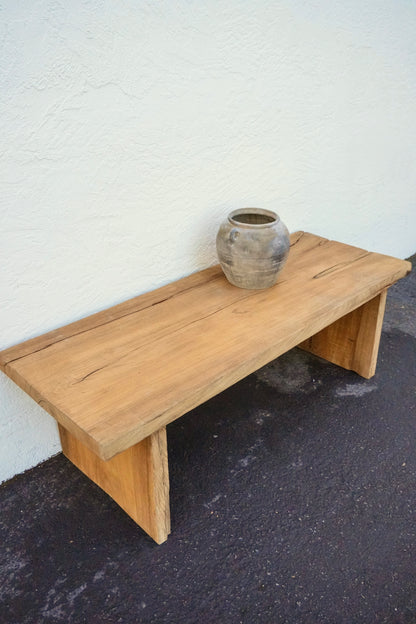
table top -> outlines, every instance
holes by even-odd
[[[259,368],[372,298],[411,271],[410,262],[371,252],[303,232],[292,233],[289,257],[275,287],[258,291],[239,289],[228,283],[219,266],[212,267],[83,319],[0,352],[0,369],[73,434],[104,460],[128,448]]]

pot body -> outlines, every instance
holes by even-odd
[[[246,208],[233,211],[221,225],[218,232],[216,241],[218,258],[224,273],[229,282],[238,287],[248,289],[262,289],[270,287],[276,283],[278,275],[287,260],[290,246],[289,231],[276,213],[258,208]]]

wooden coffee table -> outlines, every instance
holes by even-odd
[[[299,346],[369,379],[375,372],[387,288],[410,271],[410,262],[360,249],[303,232],[292,233],[289,258],[274,287],[260,291],[243,290],[229,284],[218,265],[8,349],[0,353],[0,369],[58,421],[63,451],[67,457],[105,491],[158,543],[165,541],[170,531],[169,490],[166,425],[295,346]]]

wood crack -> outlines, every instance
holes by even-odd
[[[130,356],[134,353],[148,347],[152,343],[156,343],[166,337],[166,335],[162,335],[155,339],[151,339],[130,350],[118,358],[94,370],[87,373],[82,377],[71,383],[71,385],[77,385],[93,375],[107,368],[113,367]],[[167,335],[172,336],[177,333],[184,330],[190,326],[200,322],[224,310],[245,300],[255,296],[259,291],[252,291],[251,293],[242,298],[237,301],[234,301],[210,313],[200,317],[183,325],[182,325],[173,331],[170,331]]]
[[[155,302],[151,303],[148,305],[114,317],[91,326],[85,329],[77,331],[59,339],[56,339],[41,347],[19,356],[6,361],[1,365],[5,368],[9,365],[15,362],[45,350],[57,344],[81,335],[119,320],[143,311],[152,308],[191,290],[200,288],[211,282],[222,278],[222,272],[197,285],[191,286]],[[83,318],[78,321],[73,322],[75,323],[82,322]],[[52,333],[58,330],[52,330]],[[38,338],[34,338],[30,340],[35,340]],[[96,313],[101,315],[101,312]]]
[[[328,268],[321,271],[312,277],[314,279],[319,279],[344,268],[349,266],[362,259],[371,255],[371,252],[366,252],[355,258],[355,259],[339,263],[338,263]]]
[[[100,367],[84,375],[83,377],[72,384],[70,385],[75,385],[76,383],[80,383],[92,375],[107,367],[109,365],[105,365]]]
[[[305,233],[304,231],[299,231],[301,232],[297,232],[297,239],[290,243],[290,247],[292,247],[294,246],[304,237]]]

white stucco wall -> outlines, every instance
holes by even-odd
[[[291,231],[303,229],[377,251],[404,257],[416,252],[416,4],[411,0],[281,0],[160,0],[70,0],[4,0],[0,5],[0,127],[1,131],[0,226],[0,350],[215,263],[215,236],[219,223],[231,209],[251,205],[277,210]],[[0,378],[0,482],[32,466],[60,450],[55,421],[1,373]]]

